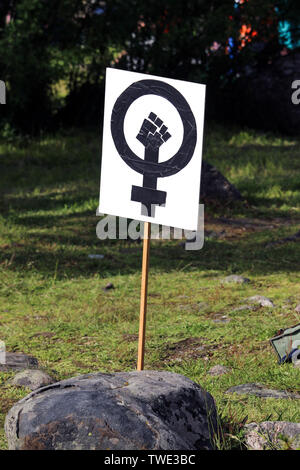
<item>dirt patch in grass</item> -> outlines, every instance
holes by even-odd
[[[16,402],[17,401],[16,399],[12,399],[5,397],[4,399],[0,399],[0,413],[6,415],[6,414],[9,410]]]
[[[210,218],[205,218],[205,230],[208,237],[219,238],[226,240],[235,240],[245,236],[251,233],[264,231],[267,230],[274,230],[285,227],[296,226],[300,221],[299,219],[289,219],[275,218],[269,219],[247,218],[238,218],[238,219],[222,217],[216,218],[208,217]]]
[[[122,337],[125,342],[133,342],[138,340],[138,334],[123,334]]]
[[[200,337],[191,337],[172,344],[167,345],[163,354],[163,359],[164,363],[171,361],[175,361],[180,362],[185,360],[202,358],[206,358],[208,359],[213,356],[215,350],[221,346],[217,344],[206,344],[206,338]]]
[[[51,337],[55,336],[55,333],[47,332],[38,332],[29,337],[31,338],[40,337],[49,338],[53,338]]]
[[[73,363],[76,367],[81,368],[90,369],[90,364],[86,364],[80,361],[78,361],[74,360]]]

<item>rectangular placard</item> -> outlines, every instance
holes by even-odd
[[[200,187],[205,98],[205,85],[132,72],[108,68],[106,72],[106,81],[100,192],[99,212],[189,230],[197,230]]]

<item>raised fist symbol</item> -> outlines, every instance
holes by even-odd
[[[168,132],[168,128],[163,124],[163,122],[155,113],[151,112],[148,117],[148,119],[144,119],[143,123],[139,132],[136,138],[143,144],[146,148],[149,147],[154,150],[158,150],[162,144],[168,140],[172,135]]]
[[[151,112],[146,120],[144,119],[140,130],[136,138],[142,143],[145,148],[144,160],[149,166],[149,171],[144,173],[143,182],[143,187],[133,186],[131,200],[138,202],[142,202],[142,215],[154,217],[154,213],[155,205],[163,205],[166,200],[166,192],[157,190],[157,175],[152,173],[151,164],[158,164],[159,156],[159,150],[162,144],[166,142],[171,136],[163,122],[155,113]]]

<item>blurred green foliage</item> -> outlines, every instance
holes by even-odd
[[[270,55],[278,53],[279,47],[277,28],[278,19],[300,14],[296,0],[267,1],[247,0],[237,8],[233,0],[218,1],[214,0],[147,0],[51,0],[2,0],[0,6],[0,77],[8,84],[7,106],[2,115],[2,122],[14,129],[30,134],[62,124],[82,125],[99,122],[102,106],[105,68],[109,66],[176,78],[214,84],[223,88],[241,74],[245,65],[258,60],[267,61]],[[251,25],[251,32],[245,41],[240,32],[242,24]],[[232,55],[228,54],[228,37],[235,41]],[[255,48],[256,43],[265,45],[260,49]]]

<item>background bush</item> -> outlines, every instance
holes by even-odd
[[[132,0],[52,0],[1,0],[0,9],[0,78],[6,82],[8,88],[6,109],[2,112],[2,127],[31,134],[62,125],[88,125],[98,123],[101,115],[104,85],[105,67],[110,66],[208,84],[207,117],[226,116],[227,101],[214,99],[216,92],[231,94],[235,83],[247,71],[247,67],[267,63],[273,57],[277,57],[285,41],[278,34],[278,24],[279,20],[292,21],[294,41],[298,38],[299,5],[295,0],[267,1],[249,0],[238,6],[233,0],[214,1],[198,0],[154,0],[150,1]],[[241,36],[241,25],[250,27],[245,37]],[[228,50],[229,38],[234,42]]]

